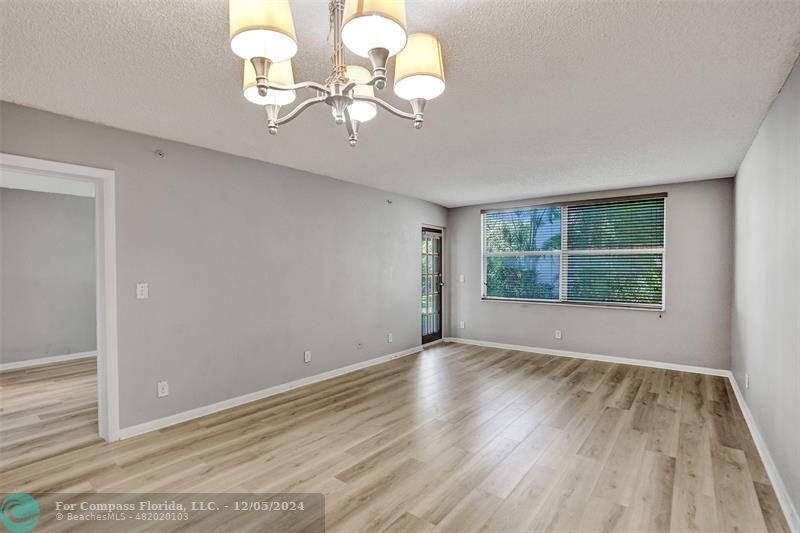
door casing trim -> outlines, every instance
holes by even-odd
[[[7,170],[17,173],[53,177],[76,181],[93,183],[95,187],[95,228],[96,250],[97,361],[98,429],[100,437],[109,442],[119,440],[119,384],[118,361],[117,299],[115,170],[111,170],[4,153],[0,153],[0,172]]]
[[[441,243],[440,260],[444,267],[441,272],[443,285],[440,290],[441,294],[441,323],[440,327],[441,333],[441,337],[424,343],[421,336],[421,342],[429,345],[440,341],[445,338],[449,330],[448,326],[449,322],[449,288],[448,283],[449,263],[447,255],[447,250],[446,227],[433,224],[422,224],[420,230],[420,236],[423,231],[429,231],[441,233]],[[421,281],[419,282],[417,294],[420,295],[422,291],[422,286]],[[421,280],[422,276],[421,264],[418,271],[418,279]]]

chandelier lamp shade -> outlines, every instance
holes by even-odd
[[[346,69],[349,80],[359,83],[353,87],[353,92],[354,98],[360,96],[370,99],[374,97],[374,88],[367,84],[371,78],[371,74],[369,70],[363,66],[353,65],[348,65]],[[368,100],[354,100],[348,109],[351,119],[362,123],[370,120],[377,115],[377,107],[375,103]]]
[[[244,61],[243,94],[248,101],[261,106],[270,105],[288,105],[295,101],[297,93],[293,90],[279,90],[271,88],[267,90],[266,95],[261,95],[258,90],[255,69],[253,65],[250,61]],[[275,83],[289,86],[294,84],[294,79],[291,60],[287,60],[277,63],[273,63],[270,68],[270,79]]]
[[[445,88],[443,59],[440,43],[435,36],[425,33],[418,33],[409,36],[405,48],[397,55],[395,63],[394,91],[397,96],[406,100],[422,99],[430,100],[442,94]]]
[[[231,50],[243,60],[243,93],[246,100],[264,108],[269,133],[276,134],[280,126],[291,121],[307,109],[319,103],[327,103],[337,124],[346,126],[350,146],[356,146],[360,125],[374,118],[380,108],[395,116],[411,121],[416,129],[422,128],[426,103],[442,94],[445,88],[444,66],[441,42],[429,33],[407,34],[405,0],[329,0],[329,7],[333,46],[331,73],[323,82],[308,81],[294,82],[292,60],[298,49],[290,0],[229,0],[229,25]],[[404,110],[375,95],[387,86],[387,62],[394,55],[394,95],[408,102],[411,111]],[[345,48],[355,56],[369,60],[370,68],[345,62]],[[309,91],[311,95],[284,112],[285,106],[295,103],[299,91]]]
[[[297,53],[297,45],[291,8],[288,0],[229,0],[229,15],[231,48],[235,54],[244,59],[249,60],[255,57],[263,57],[274,63],[290,60]]]
[[[345,45],[352,53],[365,58],[369,57],[371,50],[387,49],[389,57],[395,55],[405,47],[407,41],[405,4],[403,0],[347,0],[345,4],[344,17],[342,31],[342,39]]]

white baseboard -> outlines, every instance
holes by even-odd
[[[769,450],[735,379],[730,370],[718,369],[645,360],[568,351],[509,344],[478,340],[448,337],[443,340],[447,342],[451,342],[550,355],[592,360],[657,368],[725,377],[730,381],[742,411],[751,434],[755,443],[792,533],[800,533],[800,520],[797,510],[789,496],[788,491],[770,454]]]
[[[43,357],[24,361],[5,363],[0,363],[0,372],[4,371],[21,369],[43,365],[93,357],[97,357],[97,352],[93,351],[85,352],[53,356]]]
[[[422,346],[423,350],[425,348],[431,347],[438,344],[442,343],[446,340],[443,337],[442,339],[438,339],[424,344]]]
[[[735,378],[731,372],[729,377],[731,384],[749,429],[761,458],[792,533],[800,533],[800,516],[791,499],[779,471],[772,458],[766,443],[747,404]]]
[[[731,376],[729,370],[718,369],[688,365],[668,363],[656,361],[586,353],[509,344],[487,341],[449,337],[444,341],[473,345],[528,352],[554,356],[593,360],[612,363],[633,365],[712,375],[727,377]]]
[[[205,416],[234,407],[279,394],[294,389],[336,377],[422,351],[422,346],[416,346],[402,351],[375,358],[304,378],[251,393],[218,402],[151,421],[120,429],[120,439],[125,439]]]

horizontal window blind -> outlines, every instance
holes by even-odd
[[[569,248],[573,250],[588,249],[625,249],[655,247],[664,247],[664,198],[653,199],[599,204],[568,206],[568,238]]]
[[[486,297],[558,301],[560,294],[561,207],[556,207],[539,208],[492,212],[484,215],[484,249],[487,254],[484,261],[485,277],[485,293]]]
[[[664,196],[598,201],[488,212],[483,213],[483,248],[484,298],[526,300],[633,307],[663,308],[664,268]]]
[[[498,256],[489,257],[487,261],[487,296],[505,298],[558,300],[560,287],[560,259],[558,255],[541,255],[537,256]]]

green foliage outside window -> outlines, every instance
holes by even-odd
[[[487,257],[486,266],[486,295],[490,297],[559,300],[559,250],[561,246],[561,207],[548,207],[544,208],[489,213],[484,216],[484,234],[486,238],[485,248],[488,253],[540,252],[536,255],[504,255]]]

